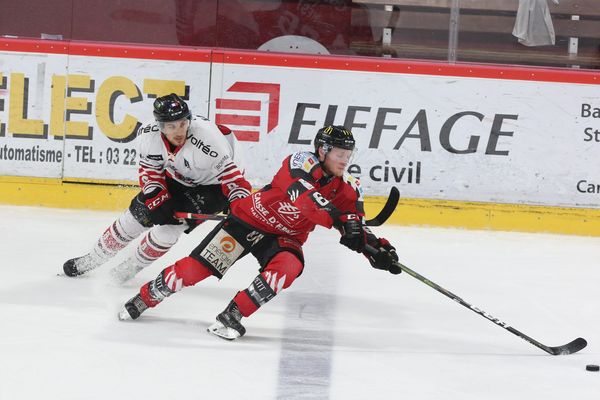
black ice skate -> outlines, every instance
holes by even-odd
[[[80,276],[89,271],[94,269],[100,265],[94,258],[91,254],[86,254],[86,255],[72,259],[70,259],[64,263],[63,268],[65,274],[70,277]]]
[[[207,330],[209,332],[224,339],[233,340],[244,335],[246,330],[241,323],[242,315],[236,303],[232,300],[223,312],[216,317],[216,322],[210,326]]]
[[[149,308],[143,300],[140,294],[138,294],[126,302],[122,309],[118,314],[119,320],[134,320],[138,318],[145,310]]]

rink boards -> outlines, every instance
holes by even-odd
[[[154,98],[172,91],[188,98],[193,112],[232,127],[245,150],[247,175],[256,189],[269,182],[284,156],[295,151],[310,151],[315,129],[326,124],[343,124],[354,131],[359,149],[349,171],[359,178],[367,198],[367,214],[377,212],[391,186],[398,186],[403,198],[393,221],[399,223],[600,235],[600,159],[596,156],[600,142],[600,72],[520,68],[501,66],[453,65],[382,59],[330,57],[236,51],[218,49],[111,45],[94,43],[1,39],[0,97],[0,203],[29,204],[74,208],[117,209],[124,207],[133,194],[137,171],[136,130],[144,123],[152,120],[151,105]]]
[[[416,225],[531,232],[542,232],[600,236],[600,211],[593,209],[557,207],[449,201],[402,198],[395,212],[388,220],[387,224]],[[1,203],[8,204],[101,210],[121,210],[128,206],[132,198],[137,192],[137,186],[123,185],[91,184],[71,182],[61,182],[55,179],[11,177],[0,177]],[[365,196],[365,209],[368,219],[379,213],[385,202],[385,196]]]

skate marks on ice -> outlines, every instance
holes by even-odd
[[[334,320],[336,301],[335,295],[290,292],[286,295],[286,315],[291,316],[285,319],[281,342],[281,351],[279,365],[277,391],[276,399],[316,398],[321,399],[328,399],[331,382],[331,375],[334,339]]]

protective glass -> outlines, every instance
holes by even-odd
[[[330,147],[327,153],[329,157],[333,160],[339,162],[350,163],[353,159],[356,151],[355,147],[353,150],[334,147]]]

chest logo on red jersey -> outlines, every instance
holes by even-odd
[[[300,210],[296,207],[287,202],[283,202],[279,204],[278,212],[284,215],[288,215],[293,218],[297,219],[300,213]]]
[[[295,225],[300,221],[301,214],[299,209],[293,205],[287,202],[281,202],[281,203],[273,205],[273,208],[277,207],[275,211],[279,215],[283,222],[287,223],[290,227]]]

